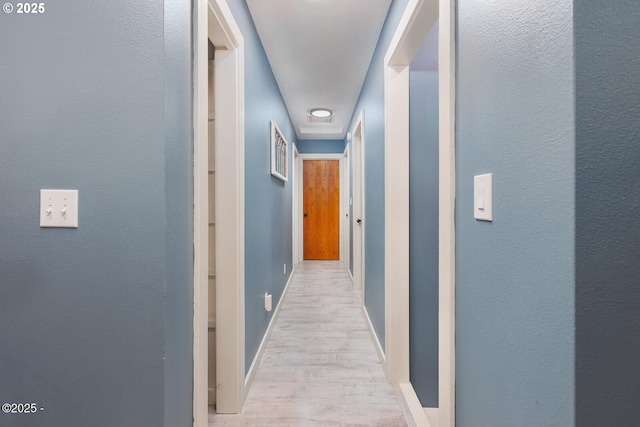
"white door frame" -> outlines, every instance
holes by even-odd
[[[292,247],[292,268],[295,269],[296,264],[300,263],[300,253],[299,240],[298,238],[302,224],[301,217],[301,213],[299,212],[300,186],[300,179],[302,170],[301,167],[301,162],[299,158],[300,155],[296,145],[294,143],[293,146],[292,175],[293,192],[292,197]]]
[[[342,157],[340,167],[340,186],[341,190],[340,194],[341,212],[341,261],[348,269],[350,261],[350,246],[349,248],[350,224],[351,219],[349,215],[349,144],[345,144],[345,148]]]
[[[294,221],[297,225],[295,231],[294,238],[296,242],[295,265],[303,261],[303,221],[301,220],[303,213],[303,187],[302,183],[303,171],[303,160],[296,146],[294,160],[296,163],[298,173],[294,185],[294,191],[297,197],[294,204],[295,214],[298,221]]]
[[[409,65],[435,21],[439,18],[439,304],[439,394],[438,427],[453,427],[455,423],[455,227],[454,219],[455,187],[455,0],[428,1],[424,0],[410,0],[384,59],[385,112],[385,331],[387,374],[390,382],[404,384],[403,391],[410,389],[409,364],[409,278],[408,274],[409,244]]]
[[[244,397],[244,163],[244,39],[225,0],[198,0],[195,6],[194,45],[195,56],[194,77],[194,303],[193,330],[193,426],[206,427],[208,415],[207,396],[208,392],[207,377],[208,347],[207,343],[208,321],[208,101],[208,38],[216,46],[215,100],[216,122],[215,130],[216,172],[215,207],[225,207],[215,211],[216,233],[216,353],[217,389],[216,404],[218,412],[240,412]]]
[[[343,186],[343,172],[345,169],[345,158],[343,153],[313,153],[307,154],[303,153],[298,156],[300,165],[298,178],[298,186],[299,196],[297,202],[299,219],[303,213],[303,191],[304,185],[303,160],[339,160],[339,165],[340,175],[339,179],[340,185],[340,194],[339,198],[340,202],[340,219],[339,223],[340,229],[340,261],[343,262],[345,254],[343,252],[343,239],[345,238],[345,233],[343,229],[343,224],[342,217],[348,212],[342,202],[343,198],[343,193],[349,188]],[[303,221],[299,221],[300,225],[298,232],[298,246],[300,249],[300,261],[304,260],[303,250],[304,246],[304,232]],[[348,234],[346,237],[348,239]]]
[[[353,267],[353,281],[355,289],[359,290],[364,306],[365,290],[365,222],[365,157],[364,152],[365,148],[364,139],[364,111],[360,111],[352,131],[353,157],[353,174],[354,178],[353,183],[353,217],[351,222],[353,229],[353,256],[354,260]],[[361,224],[356,223],[359,218],[363,220]],[[360,238],[358,240],[358,229]]]

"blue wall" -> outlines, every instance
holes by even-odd
[[[230,0],[229,5],[243,35],[245,43],[245,196],[245,267],[246,371],[250,368],[273,313],[264,311],[264,295],[266,291],[273,295],[274,308],[279,301],[292,269],[292,186],[291,179],[285,183],[270,175],[270,121],[274,119],[290,144],[296,144],[295,133],[275,79],[245,2],[241,0]],[[289,170],[292,166],[290,155]],[[282,272],[286,263],[286,273]]]
[[[438,275],[439,247],[438,237],[439,211],[438,188],[439,184],[438,169],[438,71],[411,70],[410,75],[410,142],[409,201],[410,213],[409,226],[410,232],[409,245],[410,249],[409,266],[410,379],[423,407],[438,407],[438,302]]]
[[[579,0],[574,3],[575,18],[576,92],[576,251],[576,425],[581,427],[598,426],[637,426],[640,418],[640,304],[640,76],[640,3],[633,0],[622,0],[611,3]]]
[[[33,415],[0,415],[0,426],[82,426],[95,425],[152,427],[190,425],[192,414],[193,195],[191,6],[182,2],[91,2],[61,1],[47,3],[44,15],[0,15],[0,39],[12,42],[0,44],[0,294],[0,401],[5,402],[35,402],[45,410]],[[79,229],[40,229],[39,224],[39,190],[43,188],[79,188]]]
[[[574,157],[573,2],[569,0],[490,2],[459,0],[458,5],[456,189],[456,425],[501,427],[524,426],[570,426],[574,424]],[[480,222],[473,219],[473,176],[494,172],[493,193],[494,222]]]
[[[384,218],[384,85],[383,64],[384,56],[401,17],[408,0],[394,0],[391,5],[379,39],[349,127],[350,132],[354,129],[359,113],[364,110],[364,129],[363,134],[365,158],[365,211],[364,215],[365,239],[365,305],[379,340],[384,349],[385,338],[384,287],[384,235],[385,231]],[[349,216],[353,218],[352,211]]]
[[[343,153],[345,148],[345,140],[300,140],[297,142],[297,146],[299,153],[303,154],[320,153]]]

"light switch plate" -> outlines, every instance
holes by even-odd
[[[489,221],[493,221],[492,208],[492,173],[474,176],[474,218],[478,220]]]
[[[78,190],[60,190],[40,189],[40,227],[51,227],[74,228],[78,228]]]

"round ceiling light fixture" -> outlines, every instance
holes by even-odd
[[[332,115],[332,111],[326,108],[315,108],[310,111],[310,113],[313,117],[322,118],[326,118],[331,116]]]

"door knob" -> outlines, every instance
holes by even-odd
[[[362,222],[362,219],[359,218],[355,221],[359,224],[363,223]]]

